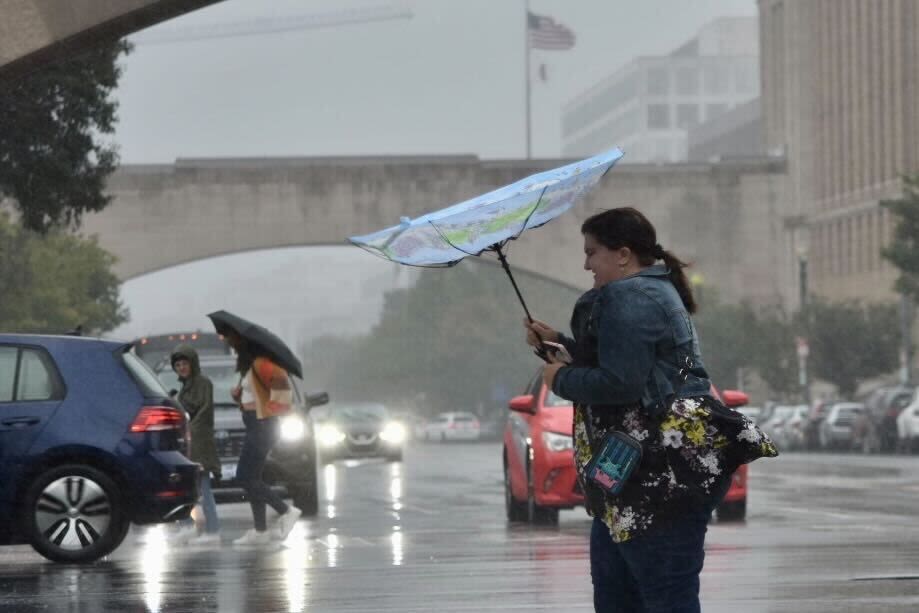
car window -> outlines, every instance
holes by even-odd
[[[167,397],[168,393],[159,378],[154,373],[146,363],[132,352],[124,352],[122,355],[123,362],[141,388],[145,397]]]
[[[0,347],[0,402],[11,402],[13,398],[14,387],[15,383],[17,356],[19,350],[15,347]]]
[[[337,407],[333,409],[333,416],[340,419],[353,420],[382,419],[386,417],[386,409],[381,405],[355,405],[357,406]]]
[[[54,380],[50,371],[44,355],[35,350],[23,349],[20,358],[18,385],[15,399],[23,401],[35,401],[51,399],[54,395],[55,389]]]
[[[572,406],[572,402],[568,400],[562,398],[553,393],[551,390],[547,390],[544,402],[544,407],[568,407]]]
[[[213,394],[215,404],[236,404],[231,395],[231,390],[239,384],[240,378],[239,374],[236,370],[235,364],[231,363],[221,364],[208,364],[206,363],[201,365],[201,372],[210,379],[213,385]],[[177,375],[175,378],[178,383]]]

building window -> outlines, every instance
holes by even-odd
[[[699,93],[699,73],[697,68],[683,67],[677,70],[676,75],[676,93],[680,95],[692,95]]]
[[[668,129],[670,126],[670,118],[669,113],[670,109],[669,105],[661,104],[652,104],[647,106],[648,114],[648,129]]]
[[[705,92],[711,94],[724,94],[728,92],[730,81],[730,73],[722,66],[706,66],[703,70],[704,88]]]
[[[698,124],[699,122],[699,107],[694,104],[679,104],[676,109],[677,113],[676,123],[678,128],[687,129]]]
[[[650,95],[668,95],[670,86],[669,79],[669,71],[667,68],[658,67],[648,69],[646,73],[647,85],[647,93]]]
[[[707,104],[705,108],[705,121],[709,121],[722,115],[727,112],[729,108],[727,104],[716,103],[714,104]]]

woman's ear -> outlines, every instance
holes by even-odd
[[[632,256],[632,250],[628,247],[620,247],[617,251],[617,263],[621,269],[628,265],[630,261]]]

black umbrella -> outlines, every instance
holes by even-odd
[[[231,331],[234,331],[251,346],[251,349],[255,355],[264,355],[286,370],[302,379],[302,366],[300,361],[283,341],[276,335],[262,326],[222,310],[208,314],[217,332],[225,336]]]

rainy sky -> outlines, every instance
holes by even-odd
[[[149,29],[137,36],[119,89],[120,121],[115,137],[123,163],[172,163],[177,157],[298,156],[474,153],[485,159],[524,156],[524,0],[271,0],[228,0]],[[120,338],[208,327],[204,314],[218,308],[233,309],[276,329],[296,345],[323,332],[365,332],[378,318],[384,290],[412,280],[355,248],[289,249],[246,253],[204,260],[133,279],[122,286],[122,295],[133,319],[112,334]],[[580,92],[640,54],[666,54],[693,36],[702,25],[719,16],[756,15],[754,0],[530,0],[530,11],[552,17],[575,31],[577,42],[572,51],[532,51],[533,73],[545,62],[547,79],[533,82],[533,152],[536,157],[558,157],[560,107]],[[362,15],[372,11],[409,12],[412,18],[288,31],[272,31],[294,21],[314,17],[328,24],[348,15],[349,8]],[[267,270],[277,293],[272,301],[257,300],[239,289],[259,286]],[[215,38],[255,19],[266,33]]]

